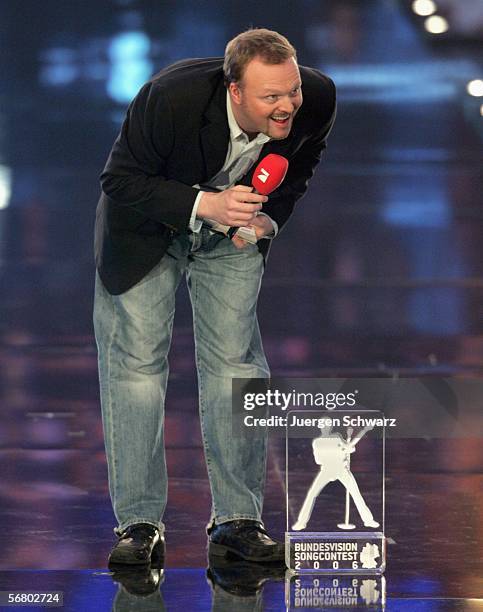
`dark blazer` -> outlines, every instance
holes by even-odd
[[[115,296],[125,292],[145,276],[161,259],[175,235],[187,231],[193,206],[199,190],[190,186],[208,182],[222,167],[226,157],[229,140],[229,130],[226,109],[226,89],[223,82],[222,58],[183,60],[162,70],[143,86],[129,106],[124,122],[100,178],[102,190],[96,213],[95,236],[95,261],[101,278],[108,291]],[[289,169],[282,186],[271,194],[263,209],[282,228],[292,212],[295,203],[303,194],[318,162],[335,116],[335,88],[333,82],[317,70],[300,66],[304,102],[295,117],[290,135],[285,140],[267,142],[262,149],[259,159],[272,152],[283,155],[289,159]],[[271,240],[260,240],[257,246],[266,258]],[[256,162],[239,183],[250,185]]]

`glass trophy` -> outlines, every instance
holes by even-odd
[[[286,431],[286,494],[287,498],[286,565],[294,573],[381,574],[385,568],[384,503],[385,435],[384,416],[380,411],[364,410],[341,411],[311,410],[292,410],[287,414]]]

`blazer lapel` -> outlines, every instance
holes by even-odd
[[[200,138],[205,166],[205,174],[204,181],[210,180],[222,167],[227,155],[229,139],[229,129],[226,108],[226,90],[222,80],[221,80],[209,104],[205,113],[205,124],[200,131]]]

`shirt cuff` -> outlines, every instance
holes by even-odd
[[[200,200],[204,193],[203,191],[199,191],[194,203],[189,223],[189,229],[194,233],[199,233],[201,229],[203,223],[201,219],[196,218],[198,208]]]
[[[264,238],[268,239],[272,239],[277,236],[278,232],[278,225],[270,216],[265,213],[259,211],[257,216],[261,216],[262,215],[266,217],[271,221],[273,228],[273,232],[263,237]]]

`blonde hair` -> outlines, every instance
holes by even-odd
[[[258,56],[264,61],[269,64],[280,64],[293,57],[296,61],[296,51],[287,38],[277,32],[262,28],[254,28],[241,33],[228,42],[225,50],[224,63],[224,77],[226,86],[232,82],[240,82],[243,76],[244,70],[247,64],[254,58]]]

